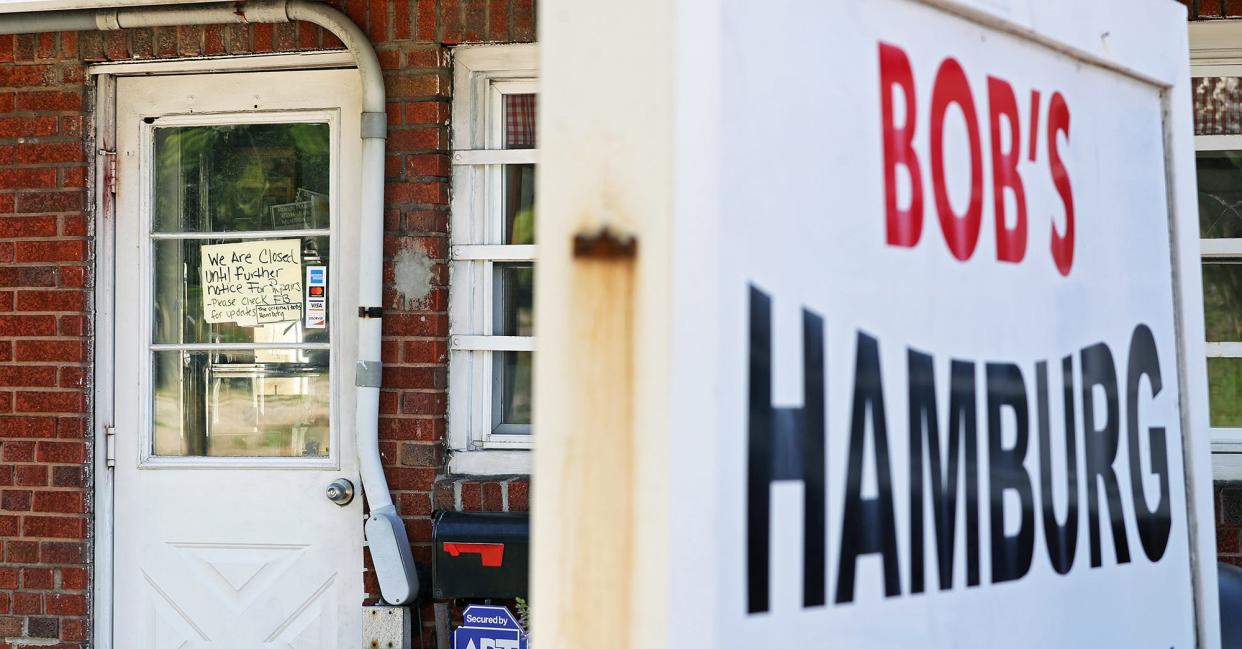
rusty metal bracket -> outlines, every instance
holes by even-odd
[[[358,317],[363,319],[374,318],[383,318],[383,307],[368,307],[358,306]]]
[[[596,232],[591,234],[579,234],[574,237],[573,248],[573,256],[579,258],[608,259],[628,259],[636,257],[638,244],[636,238],[631,235],[620,235],[612,230],[609,226],[605,225]]]

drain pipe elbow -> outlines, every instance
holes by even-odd
[[[345,14],[325,4],[309,0],[284,0],[284,10],[288,20],[294,20],[310,22],[326,29],[339,38],[353,56],[362,79],[362,91],[363,113],[386,113],[386,93],[380,64],[378,58],[365,33]]]
[[[381,381],[381,318],[373,316],[382,314],[384,162],[387,120],[384,81],[378,57],[363,31],[343,13],[322,3],[306,0],[287,0],[285,6],[287,19],[310,22],[326,29],[339,38],[354,57],[361,77],[363,113],[361,117],[362,155],[359,266],[359,311],[356,377],[356,440],[360,473],[370,514],[365,528],[383,599],[391,604],[411,603],[418,596],[419,584],[404,522],[397,513],[384,474],[378,439],[379,390]]]

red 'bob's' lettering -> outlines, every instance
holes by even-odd
[[[993,180],[993,198],[997,244],[997,257],[999,261],[1020,262],[1025,255],[1027,239],[1027,210],[1024,187],[1018,169],[1020,157],[1020,127],[1015,94],[1009,83],[995,77],[988,77],[988,86]],[[1006,226],[1005,193],[1006,188],[1011,189],[1015,197],[1016,209],[1014,226],[1010,228]],[[1008,126],[1009,151],[1002,151],[1002,116]]]
[[[960,261],[970,260],[977,247],[983,217],[984,165],[980,118],[966,73],[955,57],[942,60],[932,86],[927,159],[930,165],[931,190],[941,230],[950,253]],[[919,153],[915,145],[919,106],[912,64],[904,51],[893,44],[879,43],[885,203],[886,243],[896,247],[915,247],[922,237],[924,196]],[[1027,191],[1031,186],[1024,181],[1020,167],[1022,160],[1023,126],[1013,85],[1000,77],[987,76],[987,112],[990,143],[992,201],[997,260],[1016,264],[1025,260],[1030,224]],[[1047,109],[1046,156],[1051,182],[1064,207],[1064,228],[1052,223],[1050,253],[1059,274],[1068,275],[1074,262],[1075,222],[1072,188],[1061,145],[1069,142],[1070,111],[1063,94],[1053,92]],[[949,106],[956,104],[965,121],[969,161],[969,199],[962,213],[955,212],[948,195],[945,160],[945,122]],[[1040,91],[1032,88],[1028,129],[1030,163],[1038,161]],[[900,204],[900,173],[909,179],[909,204]],[[899,124],[896,108],[899,94],[904,111]],[[1014,213],[1009,214],[1005,196],[1013,195]]]
[[[981,225],[983,204],[982,197],[983,186],[980,136],[975,106],[964,70],[955,59],[949,58],[943,61],[936,76],[932,95],[931,118],[931,159],[933,190],[941,227],[947,244],[954,257],[964,261],[971,257],[977,244]],[[970,199],[963,215],[954,214],[947,192],[943,155],[944,122],[948,105],[957,103],[964,116],[968,133],[970,160]]]
[[[881,43],[880,50],[881,98],[883,117],[884,166],[886,197],[887,243],[894,246],[913,247],[920,240],[923,218],[922,182],[918,159],[913,144],[917,115],[913,74],[910,62],[901,49]],[[909,206],[903,209],[897,206],[897,166],[905,167],[910,179],[911,197]],[[905,114],[904,123],[899,127],[894,123],[894,86],[900,86]]]
[[[1075,226],[1072,190],[1069,177],[1060,155],[1057,137],[1059,133],[1064,133],[1068,143],[1070,124],[1070,112],[1061,93],[1055,93],[1051,100],[1048,117],[1049,121],[1047,146],[1053,183],[1064,204],[1065,214],[1065,233],[1058,233],[1054,226],[1052,234],[1051,252],[1061,275],[1068,275],[1073,264],[1074,252],[1074,232]]]

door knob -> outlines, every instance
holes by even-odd
[[[345,478],[339,478],[328,485],[326,492],[327,498],[332,502],[340,506],[348,505],[354,499],[354,486],[352,482]]]

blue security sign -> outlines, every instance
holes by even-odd
[[[463,617],[464,625],[455,629],[453,636],[453,649],[527,649],[527,637],[525,632],[507,607],[497,606],[474,605],[466,608]]]

